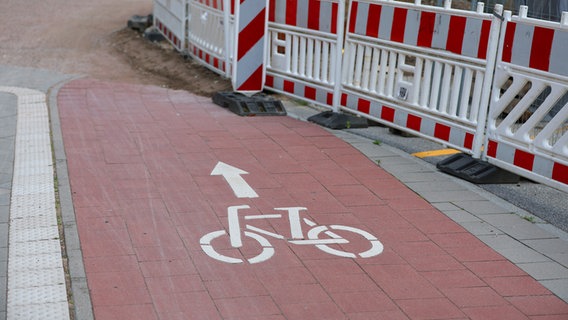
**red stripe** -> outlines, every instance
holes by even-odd
[[[240,60],[258,41],[264,37],[265,25],[265,12],[266,8],[263,8],[260,12],[239,34],[238,51],[237,60]]]
[[[529,171],[532,171],[535,157],[534,155],[524,151],[520,150],[516,150],[515,152],[514,159],[514,165],[525,169]]]
[[[467,18],[459,16],[451,16],[448,31],[448,36],[446,46],[446,50],[457,54],[461,54],[462,52],[463,41],[465,30]]]
[[[568,166],[558,163],[554,163],[554,164],[552,172],[552,179],[561,182],[565,184],[568,184]]]
[[[308,28],[314,30],[319,30],[320,10],[320,6],[321,2],[318,0],[309,0],[308,5]]]
[[[550,58],[552,46],[554,35],[554,29],[552,29],[535,26],[534,30],[533,39],[531,47],[531,53],[530,58],[529,67],[544,71],[549,71]]]
[[[435,137],[445,141],[449,141],[451,129],[450,127],[442,124],[436,123],[435,127],[434,134]]]
[[[490,140],[488,144],[487,151],[487,156],[494,158],[496,158],[498,146],[498,143]]]
[[[464,142],[464,148],[471,149],[469,150],[473,149],[473,147],[474,135],[470,133],[466,133],[465,135]]]
[[[381,5],[371,4],[369,6],[368,17],[367,22],[366,35],[370,37],[378,38],[379,32],[380,19],[381,15],[382,7]]]
[[[502,61],[510,63],[512,59],[512,53],[515,33],[516,27],[516,23],[514,22],[508,22],[506,26],[506,30],[504,42],[503,52],[502,57]]]
[[[349,32],[351,33],[355,33],[355,28],[357,17],[358,6],[358,2],[354,1],[353,1],[351,5],[351,13],[349,21]]]
[[[286,0],[286,19],[285,24],[295,26],[297,22],[297,9],[298,5],[297,0]]]
[[[341,104],[342,106],[346,106],[347,108],[347,98],[348,98],[347,94],[342,94],[341,99]]]
[[[481,33],[479,42],[478,51],[477,57],[481,59],[486,59],[487,57],[487,51],[491,26],[491,21],[489,20],[484,20],[482,23]]]
[[[275,18],[276,4],[276,0],[269,0],[269,21],[274,22],[275,22]]]
[[[274,77],[272,76],[268,76],[267,74],[265,82],[266,87],[267,86],[273,88],[274,86]]]
[[[331,25],[331,32],[332,34],[336,34],[337,32],[337,28],[338,10],[338,3],[332,3],[332,15],[331,20],[332,18]],[[342,27],[343,29],[343,26]]]
[[[316,100],[316,89],[308,86],[305,86],[304,93],[304,97],[312,100]]]
[[[421,127],[421,118],[417,116],[409,114],[407,118],[407,120],[406,127],[413,130],[418,131],[420,131]]]
[[[420,25],[418,33],[417,46],[430,48],[432,44],[433,35],[434,31],[436,16],[435,12],[425,12],[425,11],[421,13],[420,21]]]
[[[331,93],[327,93],[327,101],[326,99],[327,104],[331,106],[332,104],[333,106],[333,94]]]
[[[386,120],[384,121],[394,122],[395,112],[395,110],[394,109],[389,107],[383,106],[381,112],[381,119]]]
[[[261,65],[258,69],[254,71],[248,79],[236,90],[240,91],[258,91],[262,90],[263,72],[263,66]]]
[[[286,80],[284,80],[283,86],[283,90],[286,92],[290,93],[294,93],[294,89],[295,85],[294,82]]]
[[[393,20],[390,40],[393,41],[402,43],[404,40],[404,36],[407,14],[407,9],[403,8],[395,8],[393,16]]]
[[[357,108],[358,110],[359,111],[364,113],[369,114],[370,110],[370,101],[362,99],[359,99]]]

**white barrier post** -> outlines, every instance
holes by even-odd
[[[226,69],[225,67],[225,77],[230,78],[232,72],[230,66],[231,66],[231,62],[233,51],[231,45],[231,35],[230,20],[231,14],[232,2],[237,0],[223,0],[223,14],[224,18],[223,25],[225,38],[224,39],[225,50],[224,51],[225,57],[224,57]]]
[[[483,147],[485,140],[485,135],[487,116],[489,108],[492,85],[492,80],[494,76],[495,67],[497,59],[497,55],[499,44],[501,23],[496,23],[495,19],[501,19],[503,12],[503,5],[497,4],[494,9],[495,17],[491,27],[489,43],[487,52],[490,53],[487,57],[487,68],[484,78],[484,82],[480,104],[479,116],[477,124],[476,132],[473,144],[472,153],[472,158],[480,159],[483,153]]]
[[[336,72],[334,82],[333,100],[332,109],[333,112],[336,113],[340,112],[340,102],[342,86],[341,87],[342,77],[343,59],[342,59],[344,47],[344,28],[338,26],[337,31],[337,35],[338,43],[337,41],[335,56],[336,54],[335,67]],[[345,17],[345,6],[344,1],[340,1],[338,8],[338,17]]]

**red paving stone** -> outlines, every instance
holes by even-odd
[[[87,277],[96,319],[478,319],[567,319],[568,306],[533,279],[438,211],[352,147],[318,126],[285,117],[240,117],[211,103],[209,99],[182,92],[153,87],[101,82],[83,79],[70,82],[59,91],[58,102],[75,210]],[[287,213],[274,208],[305,207],[299,215],[321,225],[354,227],[376,236],[384,246],[383,254],[368,258],[347,258],[329,254],[312,245],[299,245],[284,241],[292,236],[287,215],[277,219],[245,220],[244,215]],[[229,264],[212,258],[203,251],[199,239],[210,232],[229,229],[227,207],[247,204],[239,212],[241,230],[248,224],[285,237],[278,239],[265,235],[276,252],[271,258],[260,263]],[[210,175],[219,160],[249,172],[243,178],[258,194],[259,198],[237,198],[223,177]],[[243,238],[243,248],[232,248],[227,235],[210,241],[219,254],[246,260],[256,256],[264,248],[248,236]],[[362,253],[370,247],[369,239],[335,228],[335,233],[348,239],[351,243],[330,245],[332,249]],[[306,235],[311,226],[302,223],[302,234]]]

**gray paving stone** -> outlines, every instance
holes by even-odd
[[[417,182],[413,182],[405,184],[413,190],[418,192],[429,191],[447,191],[468,190],[464,186],[448,180],[448,181],[441,180],[434,184],[430,182],[423,182],[425,181]]]
[[[10,200],[11,196],[9,192],[7,193],[0,194],[0,206],[5,206],[10,205]]]
[[[522,269],[528,273],[533,277],[538,280],[568,279],[568,268],[564,267],[557,263],[550,261],[546,262],[522,263],[516,264]]]
[[[547,257],[525,246],[524,247],[500,249],[496,249],[496,251],[511,261],[516,264],[524,263],[547,262],[552,261]]]
[[[381,159],[380,166],[386,170],[392,173],[434,173],[437,172],[422,165],[418,164],[413,161],[407,159],[394,157],[386,157],[388,158]]]
[[[464,210],[439,210],[441,211],[447,216],[453,220],[454,221],[462,225],[463,227],[463,223],[478,222],[479,222],[483,221],[476,216]]]
[[[547,254],[550,258],[566,267],[568,267],[568,254]]]
[[[489,236],[502,235],[503,233],[497,228],[483,221],[479,220],[480,221],[460,222],[459,224],[472,234],[476,236]]]
[[[441,203],[436,203],[432,205],[442,212],[449,211],[461,211],[462,209],[458,207],[454,204],[450,202],[439,202]]]
[[[392,157],[397,157],[398,155],[385,148],[382,148],[378,146],[368,142],[368,140],[364,140],[361,144],[360,142],[351,143],[351,145],[360,151],[368,157],[372,159],[382,159]]]
[[[527,240],[522,242],[535,250],[547,255],[550,254],[568,254],[568,242],[564,240],[556,238],[558,239]]]
[[[412,182],[423,182],[421,181],[432,182],[436,181],[445,180],[447,179],[436,172],[422,172],[418,173],[414,172],[393,172],[386,170],[402,182],[406,184]]]
[[[433,203],[440,202],[446,202],[450,201],[453,202],[458,201],[462,201],[483,200],[482,197],[468,190],[457,190],[455,191],[423,191],[419,193],[423,198],[429,202]]]
[[[508,226],[503,226],[499,227],[502,231],[519,240],[542,239],[555,239],[556,236],[542,229],[537,225],[528,222],[525,224],[520,224]]]
[[[473,214],[478,215],[494,214],[505,213],[511,213],[511,210],[503,207],[496,204],[491,201],[484,199],[480,200],[476,200],[452,201],[455,205]]]
[[[523,219],[517,215],[513,213],[503,213],[499,214],[488,214],[483,216],[483,220],[484,220],[493,225],[498,227],[505,226],[520,225],[529,224],[531,223]]]
[[[0,276],[0,319],[6,319],[7,303],[7,278],[5,273]]]
[[[0,236],[1,234],[3,238],[4,235],[8,235],[9,225],[8,223],[0,223]]]
[[[5,246],[3,245],[0,240],[0,261],[8,261],[8,249],[7,242]]]
[[[492,248],[496,250],[501,249],[521,249],[526,247],[524,244],[509,236],[505,234],[500,234],[496,235],[482,235],[478,236],[478,238]]]
[[[9,205],[0,205],[0,223],[8,223],[9,219],[9,215],[10,209]]]
[[[568,301],[568,279],[559,279],[555,280],[546,280],[540,281],[540,283],[553,292],[560,298],[564,300],[564,301]]]

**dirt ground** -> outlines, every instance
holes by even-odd
[[[231,89],[230,81],[190,60],[186,60],[169,45],[158,45],[143,38],[138,32],[127,28],[127,22],[134,15],[146,15],[152,12],[153,0],[47,0],[43,1],[31,0],[2,0],[0,14],[0,65],[38,68],[56,71],[67,74],[93,77],[97,79],[138,84],[148,84],[184,90],[200,95],[209,96],[216,92]]]
[[[190,58],[186,59],[166,41],[159,43],[151,42],[136,31],[125,28],[112,34],[105,40],[118,56],[122,59],[146,81],[151,84],[163,86],[168,88],[185,90],[203,96],[212,96],[215,92],[232,90],[230,80],[223,77],[211,71]]]

